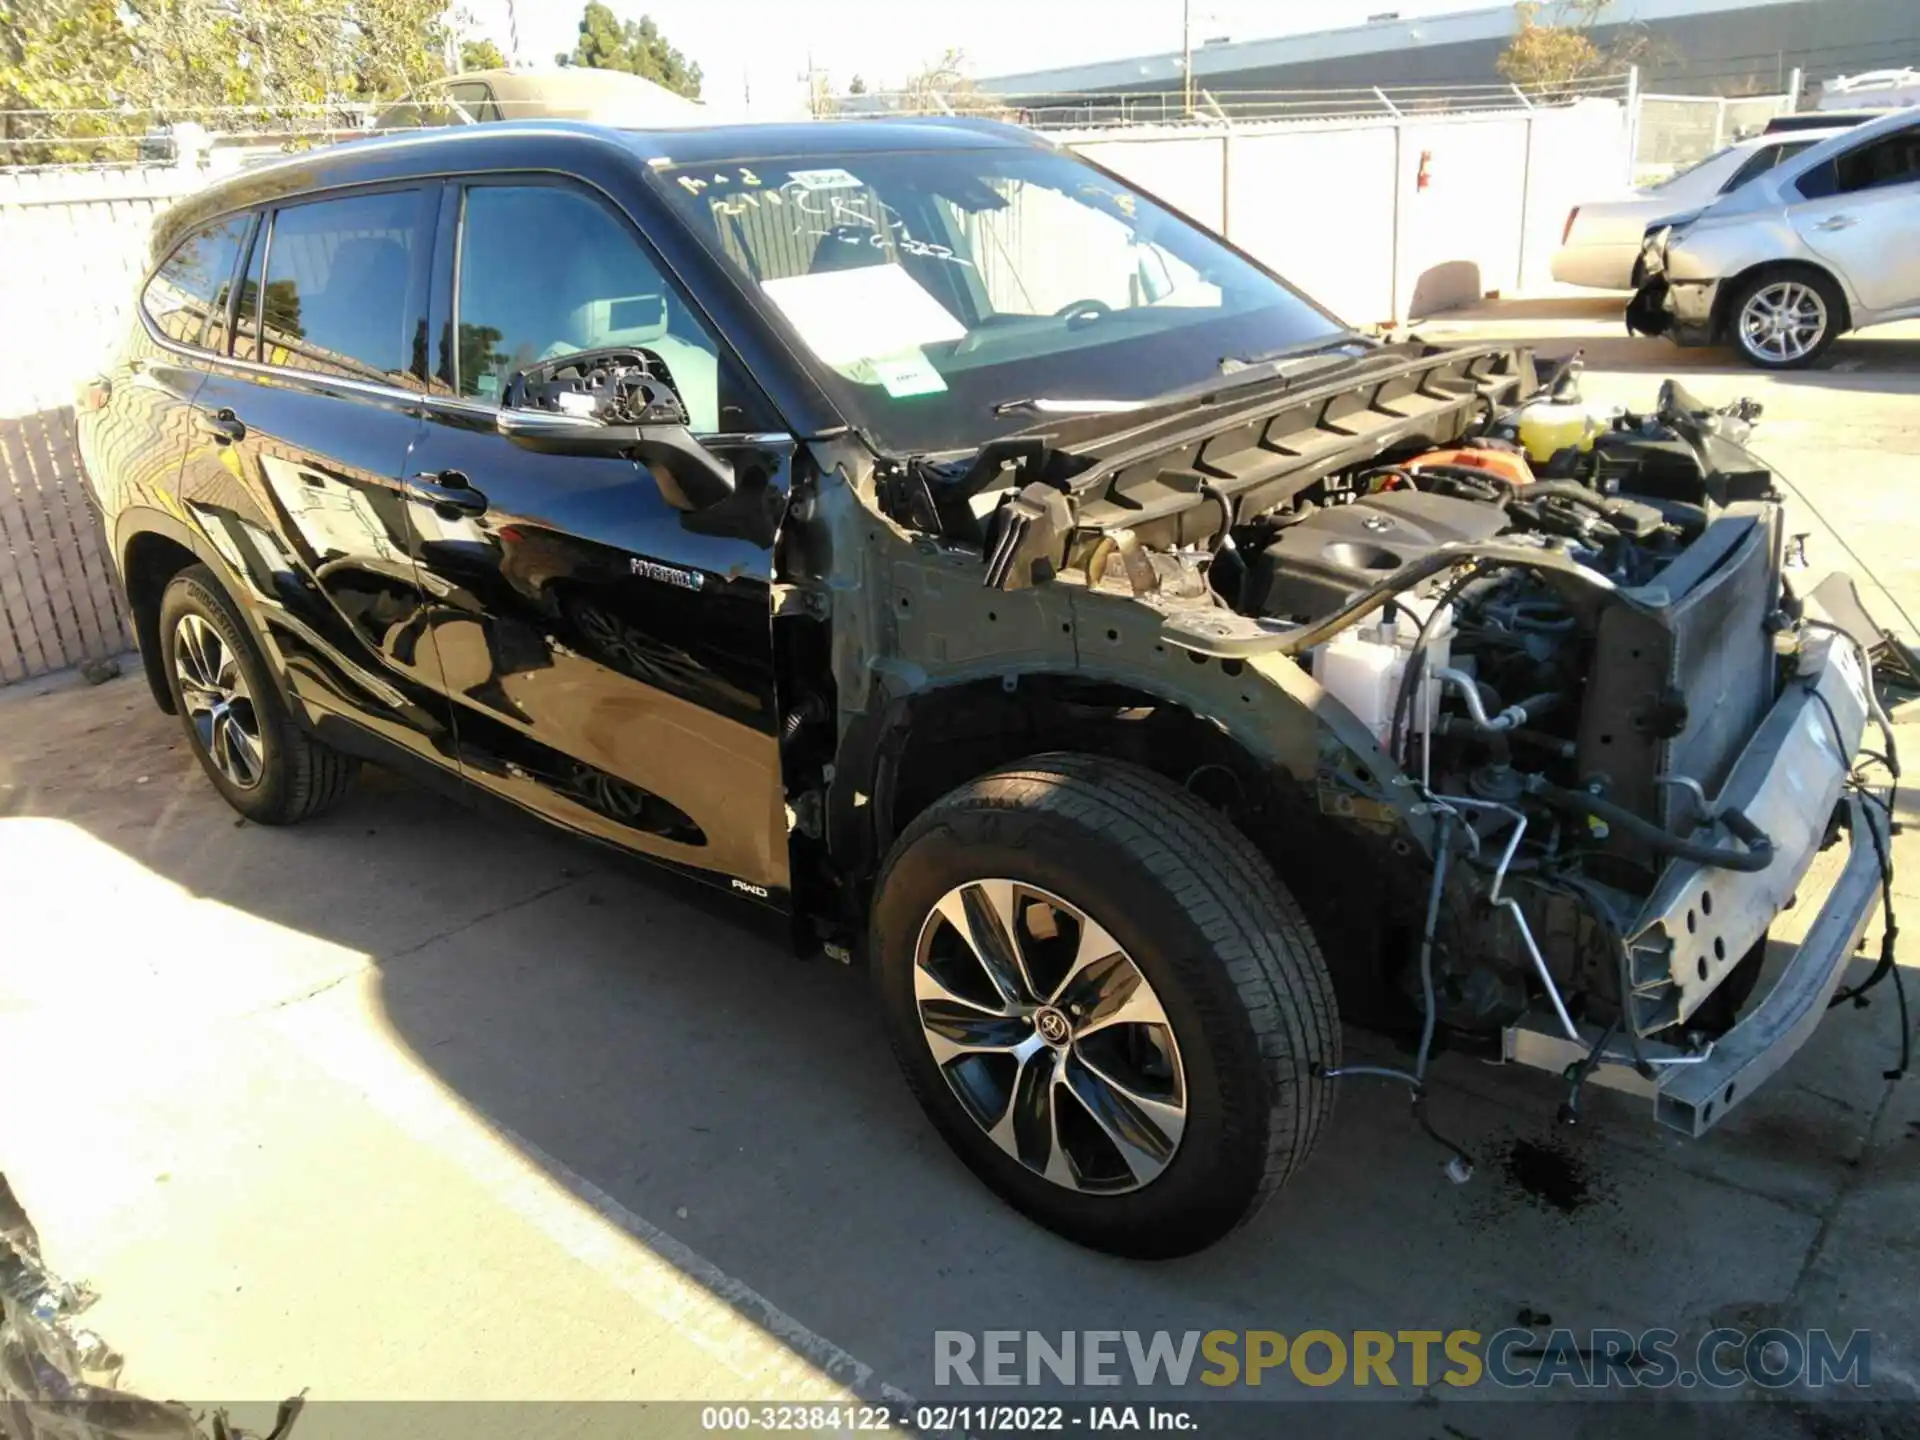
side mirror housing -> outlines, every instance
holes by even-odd
[[[649,469],[668,504],[679,511],[700,511],[722,502],[735,493],[734,467],[699,443],[687,427],[667,425],[606,425],[592,420],[543,412],[502,410],[495,425],[501,435],[528,450],[552,455],[630,459]]]
[[[701,445],[686,424],[686,410],[657,356],[624,346],[578,352],[528,367],[511,378],[496,423],[500,435],[525,448],[546,454],[629,459],[648,468],[668,505],[685,512],[701,512],[730,498],[737,487],[733,466]]]

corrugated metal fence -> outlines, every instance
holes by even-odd
[[[72,400],[76,386],[99,370],[128,317],[127,307],[144,267],[150,225],[158,211],[202,183],[200,176],[153,168],[114,171],[0,174],[0,308],[8,347],[0,364],[0,685],[126,650],[132,639],[115,594],[99,526],[80,479],[74,436]]]

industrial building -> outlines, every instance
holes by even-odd
[[[1732,95],[1781,91],[1798,68],[1809,92],[1838,75],[1920,64],[1920,0],[1614,0],[1592,38],[1605,51],[1626,39],[1643,39],[1642,83],[1665,93]],[[1192,52],[1193,84],[1217,95],[1340,87],[1461,86],[1500,81],[1496,60],[1520,26],[1513,5],[1403,20],[1389,11],[1362,25],[1289,36],[1195,40]],[[1090,99],[1183,91],[1182,51],[983,79],[982,88],[1004,96]],[[1552,20],[1555,6],[1548,0],[1542,19]]]

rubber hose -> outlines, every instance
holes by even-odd
[[[1672,835],[1625,808],[1583,791],[1567,790],[1535,777],[1528,783],[1528,791],[1556,808],[1597,818],[1624,831],[1658,853],[1711,867],[1749,873],[1763,871],[1771,864],[1775,850],[1771,839],[1738,810],[1728,806],[1715,818],[1750,848],[1737,850],[1689,841]]]

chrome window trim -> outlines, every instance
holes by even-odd
[[[255,375],[292,382],[311,389],[346,389],[374,398],[400,401],[417,408],[487,419],[491,423],[496,422],[504,407],[352,378],[268,365],[180,344],[161,334],[142,309],[139,317],[150,338],[161,347],[189,359],[209,361]],[[772,445],[799,443],[797,435],[787,431],[739,432],[692,432],[701,444],[718,443]],[[554,415],[553,429],[576,428],[580,421]],[[515,412],[527,416],[545,416],[545,411]]]
[[[185,346],[160,333],[148,315],[142,309],[139,318],[149,337],[162,348],[189,359],[235,368],[243,372],[269,378],[298,380],[314,388],[345,388],[381,399],[400,399],[414,405],[430,398],[425,392],[387,384],[318,372],[266,365],[232,355],[225,355],[199,347]]]

